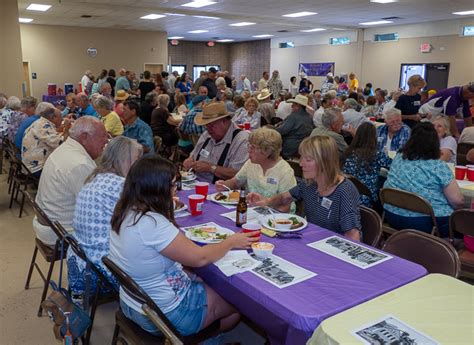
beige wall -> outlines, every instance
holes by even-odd
[[[166,69],[168,53],[167,46],[167,33],[159,32],[124,30],[36,25],[23,24],[21,28],[21,35],[23,55],[23,61],[30,61],[30,72],[37,72],[37,79],[32,81],[33,96],[40,97],[47,92],[47,83],[56,83],[59,87],[64,88],[64,83],[70,82],[77,85],[86,70],[90,69],[96,77],[102,68],[108,69],[113,68],[117,70],[122,67],[136,72],[138,77],[143,70],[145,63],[162,63]],[[91,46],[98,50],[97,57],[91,58],[85,52]]]
[[[21,86],[23,78],[22,55],[20,40],[20,30],[18,20],[18,5],[16,0],[0,0],[0,47],[4,48],[0,54],[0,92],[21,97],[23,96]]]
[[[385,88],[390,90],[398,87],[400,72],[400,65],[403,63],[450,63],[448,87],[462,85],[474,80],[474,37],[463,37],[452,35],[450,36],[411,38],[400,39],[398,42],[390,42],[378,43],[367,41],[364,42],[364,46],[362,70],[362,74],[360,78],[361,83],[372,82],[375,87]],[[429,53],[420,53],[420,45],[423,43],[430,43],[434,49]]]

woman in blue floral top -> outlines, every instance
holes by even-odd
[[[440,159],[440,144],[437,132],[432,124],[428,122],[422,122],[415,126],[408,141],[402,150],[393,160],[384,188],[394,188],[418,194],[429,202],[433,209],[441,236],[446,238],[449,228],[449,217],[454,209],[462,208],[464,204],[463,196],[451,170],[446,163]],[[425,215],[385,204],[385,218],[394,229],[415,229],[430,233],[432,229],[431,218]]]
[[[135,141],[124,136],[120,136],[113,139],[105,148],[101,162],[88,178],[77,197],[73,221],[74,236],[81,245],[87,256],[109,279],[112,284],[118,286],[112,275],[105,267],[102,262],[102,257],[109,254],[109,242],[111,227],[110,223],[115,206],[123,189],[125,179],[132,164],[143,155],[143,147]],[[85,262],[75,255],[70,249],[67,256],[68,276],[68,283],[73,296],[81,297],[85,290]],[[91,272],[91,283],[89,290],[92,294],[95,289],[97,277]]]
[[[346,151],[346,160],[343,169],[344,173],[354,176],[366,186],[371,191],[371,198],[361,194],[360,199],[361,203],[367,207],[371,207],[378,201],[379,183],[379,172],[382,167],[387,168],[391,165],[391,159],[382,151],[377,151],[377,143],[376,128],[372,123],[366,122],[359,126],[350,146]]]

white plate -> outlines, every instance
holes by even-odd
[[[198,177],[194,174],[193,174],[186,176],[182,175],[182,182],[186,182],[195,180]]]
[[[174,212],[177,213],[182,212],[188,209],[188,207],[185,203],[180,209],[175,209]]]
[[[218,193],[213,193],[215,194],[210,194],[208,197],[208,199],[216,203],[224,205],[237,205],[239,200],[230,202],[228,201],[220,200],[216,200],[215,197]],[[227,191],[223,192],[220,193],[227,195],[228,195],[229,192]]]
[[[189,229],[193,227],[187,227],[187,230],[185,230],[185,236],[191,240],[198,243],[207,244],[212,244],[219,243],[223,241],[223,239],[204,239],[200,237],[197,237],[193,236]],[[217,226],[218,232],[216,233],[223,234],[232,235],[235,233],[234,232],[228,229]],[[195,228],[197,228],[200,226],[196,226]]]
[[[260,220],[261,225],[268,229],[273,230],[279,232],[294,232],[299,231],[303,229],[308,225],[307,221],[303,218],[299,216],[292,214],[285,213],[281,213],[279,214],[274,214],[274,219],[283,218],[296,217],[299,221],[303,223],[300,227],[292,229],[281,229],[273,227],[268,224],[268,219],[273,219],[273,215],[264,216],[259,218]]]

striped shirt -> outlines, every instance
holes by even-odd
[[[339,183],[331,195],[324,197],[319,194],[316,183],[307,184],[306,182],[302,181],[296,186],[288,191],[295,201],[303,201],[305,215],[308,221],[323,228],[342,234],[353,229],[361,230],[359,203],[359,194],[355,186],[349,180],[345,179]]]

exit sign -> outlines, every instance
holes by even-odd
[[[420,47],[420,51],[423,53],[430,53],[432,48],[431,44],[427,43],[422,43]]]

